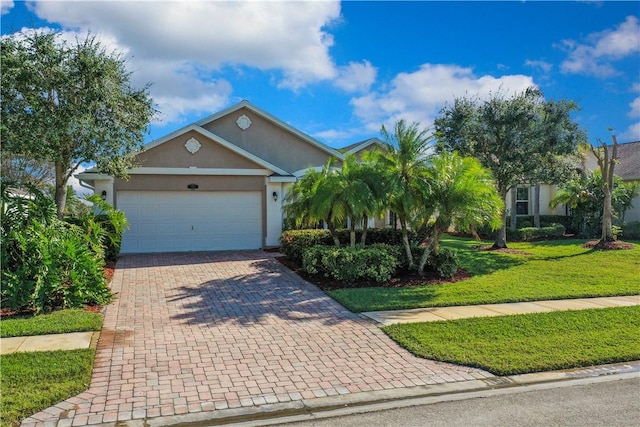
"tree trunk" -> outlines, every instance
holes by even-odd
[[[604,189],[605,197],[604,202],[602,222],[602,228],[601,243],[611,242],[615,240],[613,235],[612,228],[612,219],[613,215],[612,210],[612,200],[611,187],[607,182]]]
[[[57,213],[57,217],[62,220],[63,219],[66,205],[67,191],[67,169],[63,166],[61,162],[57,161],[55,164],[55,200]]]
[[[534,225],[536,228],[540,228],[540,192],[541,188],[540,184],[536,184],[534,188]]]
[[[513,231],[517,229],[517,187],[513,187],[511,190],[511,204],[510,227]]]
[[[418,267],[418,272],[419,276],[424,276],[424,270],[428,259],[430,254],[438,250],[438,246],[439,234],[437,226],[433,231],[433,236],[428,236],[425,240],[427,243],[420,259]]]
[[[366,240],[368,229],[368,217],[365,213],[363,219],[363,228],[361,237],[361,241],[360,243],[363,248],[366,246]]]
[[[331,220],[326,220],[327,226],[333,239],[335,247],[340,247],[340,242],[336,232],[336,228]]]
[[[400,218],[400,222],[402,233],[402,237],[408,262],[409,269],[414,269],[414,264],[411,249],[410,243],[408,237],[408,233],[407,226],[405,218]]]
[[[356,242],[356,237],[355,222],[352,218],[350,221],[350,228],[349,226],[350,232],[350,246],[351,248],[355,248]]]
[[[502,213],[502,223],[500,228],[496,234],[495,241],[493,247],[494,249],[507,248],[506,237],[506,226],[507,212],[505,208]],[[499,189],[499,193],[506,206],[506,202],[507,188],[500,186]]]

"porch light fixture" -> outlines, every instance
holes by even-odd
[[[278,196],[277,192],[274,191],[272,194],[272,197],[274,201],[277,201],[278,200]]]
[[[104,202],[107,198],[107,191],[105,190],[104,189],[101,193],[101,197]]]
[[[191,190],[195,190],[199,188],[199,185],[194,183],[192,183],[188,185],[187,188]]]

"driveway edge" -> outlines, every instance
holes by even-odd
[[[367,412],[485,396],[489,394],[503,394],[515,391],[523,391],[536,388],[554,387],[575,385],[640,377],[640,361],[557,371],[488,378],[450,383],[409,387],[316,398],[284,403],[279,403],[195,413],[100,424],[104,427],[194,427],[223,425],[248,426],[263,426]]]

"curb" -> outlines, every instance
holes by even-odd
[[[451,400],[459,400],[484,396],[488,394],[504,394],[512,392],[554,387],[636,378],[640,378],[640,361],[598,366],[586,368],[517,375],[434,385],[428,385],[324,397],[284,403],[277,403],[180,415],[98,424],[104,427],[197,427],[226,425],[245,426],[263,426],[368,412],[434,403]]]

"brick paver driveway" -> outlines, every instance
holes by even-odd
[[[484,378],[491,374],[474,369],[419,359],[400,348],[370,321],[348,311],[263,252],[221,252],[208,253],[126,255],[119,262],[111,285],[118,298],[106,308],[104,326],[100,337],[92,381],[88,391],[25,420],[23,425],[37,424],[79,425],[139,419],[290,401],[333,395]]]

